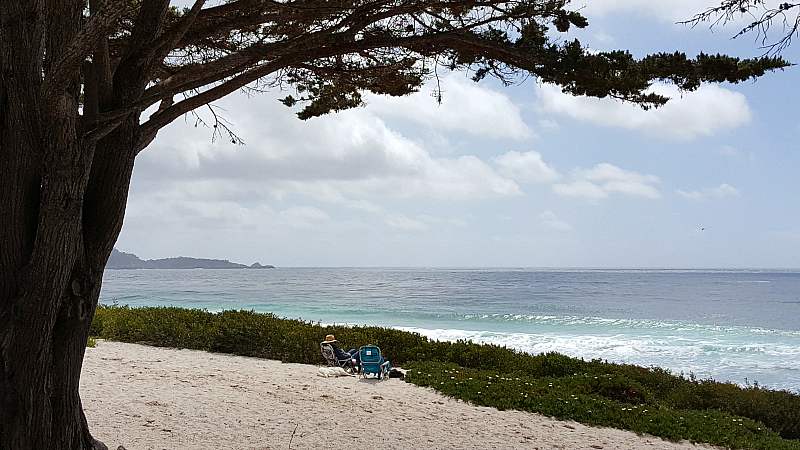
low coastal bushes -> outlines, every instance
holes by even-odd
[[[453,342],[433,341],[419,334],[381,327],[328,326],[248,311],[226,311],[214,313],[203,310],[163,307],[130,308],[126,306],[99,306],[91,330],[92,337],[170,347],[198,349],[309,364],[325,364],[318,345],[327,334],[334,334],[346,348],[369,344],[377,345],[391,362],[406,369],[406,381],[436,389],[447,395],[480,405],[529,411],[588,424],[616,427],[676,440],[685,439],[733,448],[774,449],[800,449],[800,393],[765,389],[757,385],[742,387],[732,384],[673,375],[668,370],[572,358],[556,353],[533,355],[498,346],[463,341]]]
[[[386,328],[376,327],[323,326],[299,320],[279,318],[273,314],[230,310],[214,313],[203,310],[172,307],[153,307],[131,308],[127,306],[109,306],[101,305],[97,308],[90,332],[91,336],[117,341],[141,343],[157,346],[195,349],[280,360],[284,362],[315,364],[324,364],[319,345],[327,334],[334,334],[343,345],[356,346],[370,344],[378,345],[384,353],[390,354],[397,365],[409,360],[409,356],[416,354],[429,341],[424,336]]]
[[[435,389],[446,395],[479,405],[534,412],[561,419],[572,420],[590,425],[608,426],[661,437],[670,440],[688,440],[736,449],[800,449],[800,441],[786,439],[765,424],[744,414],[738,415],[716,408],[699,409],[691,408],[679,409],[671,407],[669,402],[652,395],[641,383],[617,373],[613,369],[591,373],[577,373],[564,376],[532,376],[522,371],[507,373],[490,370],[473,369],[449,363],[425,361],[406,364],[406,381]],[[797,413],[784,410],[789,415]]]

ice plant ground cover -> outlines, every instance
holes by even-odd
[[[587,373],[572,374],[561,377],[534,377],[521,372],[505,373],[488,370],[467,369],[453,364],[433,362],[414,362],[407,365],[406,380],[415,384],[433,388],[446,395],[479,405],[534,412],[565,420],[573,420],[584,424],[613,427],[656,436],[673,441],[687,440],[732,448],[775,449],[800,449],[800,442],[781,438],[779,434],[761,422],[717,409],[693,409],[688,405],[682,405],[685,409],[669,406],[670,400],[641,393],[650,391],[642,386],[640,391],[633,387],[637,382],[613,372],[599,375]]]

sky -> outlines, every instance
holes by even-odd
[[[572,97],[530,78],[507,88],[491,78],[474,84],[465,73],[442,73],[443,102],[437,105],[432,84],[405,98],[367,96],[368,106],[302,122],[277,99],[293,92],[271,92],[249,97],[237,93],[214,104],[244,145],[212,138],[213,131],[188,116],[168,125],[136,160],[124,225],[116,247],[145,259],[185,256],[292,267],[539,267],[644,268],[800,268],[800,114],[800,67],[791,67],[742,84],[708,84],[689,94],[663,84],[652,88],[673,98],[664,107],[648,111],[608,99]],[[706,0],[595,0],[571,3],[589,19],[589,28],[569,34],[593,50],[629,49],[637,59],[654,52],[725,53],[743,58],[760,56],[764,51],[755,34],[732,39],[739,25],[693,27],[677,23],[702,10]],[[800,64],[800,42],[782,52],[785,59]]]

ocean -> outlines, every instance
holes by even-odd
[[[552,351],[576,357],[667,368],[673,373],[733,382],[740,385],[753,384],[800,393],[800,270],[505,269],[381,268],[279,268],[275,269],[105,270],[100,303],[136,306],[172,306],[219,311],[225,309],[242,309],[326,324],[375,325],[413,331],[437,340],[466,340],[503,345],[534,354]]]

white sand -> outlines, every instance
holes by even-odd
[[[560,421],[529,413],[480,407],[444,397],[432,390],[415,386],[397,379],[381,381],[348,377],[338,378],[317,377],[317,366],[282,363],[275,361],[188,350],[177,350],[99,340],[95,348],[87,348],[81,382],[81,396],[92,435],[113,449],[122,444],[128,450],[195,449],[338,449],[360,448],[415,449],[694,449],[710,447],[684,443],[678,444],[615,429],[588,427],[577,423]]]

